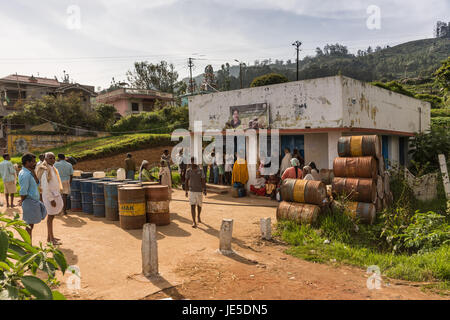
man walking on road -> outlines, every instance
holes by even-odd
[[[198,223],[202,223],[201,221],[200,214],[201,214],[203,198],[202,191],[205,196],[207,195],[206,188],[206,183],[204,174],[202,169],[199,168],[197,164],[194,163],[194,157],[191,160],[191,168],[188,169],[186,173],[186,197],[189,197],[189,201],[191,206],[191,211],[193,223],[192,227],[197,229],[196,217],[195,213],[196,205],[198,212]]]
[[[0,162],[0,175],[3,180],[5,197],[6,197],[7,208],[14,208],[14,195],[17,191],[16,186],[16,171],[13,164],[11,163],[9,154],[3,154],[4,161]]]
[[[73,175],[73,168],[72,164],[71,164],[64,159],[66,159],[64,154],[58,154],[58,162],[55,163],[54,166],[58,171],[59,173],[62,185],[62,195],[64,204],[63,211],[64,215],[68,214],[67,213],[67,199],[70,195],[71,190],[70,187],[72,181]]]
[[[63,200],[61,195],[62,185],[58,170],[54,166],[56,160],[54,154],[48,151],[45,155],[45,159],[41,166],[38,169],[37,177],[39,178],[42,191],[42,198],[48,215],[47,222],[48,234],[47,241],[56,245],[62,244],[59,241],[60,239],[54,237],[53,228],[53,223],[54,217],[60,213],[64,206]]]
[[[35,172],[36,164],[36,157],[31,154],[25,154],[22,158],[22,170],[20,171],[18,179],[20,187],[20,194],[21,198],[18,204],[22,206],[23,216],[23,220],[29,225],[26,229],[31,238],[34,225],[45,219],[47,213],[44,205],[40,200],[40,195],[38,187],[39,180],[38,179]]]

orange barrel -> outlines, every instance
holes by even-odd
[[[379,137],[376,135],[366,135],[364,136],[351,136],[343,137],[339,138],[338,143],[338,153],[340,157],[351,157],[372,156],[380,159],[381,153],[381,146]]]
[[[333,194],[337,195],[341,195],[348,196],[350,200],[354,201],[365,202],[372,202],[376,201],[377,193],[377,185],[373,179],[365,178],[342,178],[338,177],[333,179],[332,188]]]
[[[324,185],[328,185],[332,184],[332,179],[333,181],[334,175],[333,170],[327,169],[321,169],[320,172],[319,172],[322,183],[326,184]]]
[[[169,207],[170,203],[169,196],[169,187],[161,185],[148,185],[144,187],[146,203],[146,218],[147,222],[156,224],[157,226],[161,226],[170,224],[170,214]]]
[[[300,224],[310,224],[316,222],[318,217],[320,213],[320,209],[318,206],[309,204],[291,202],[281,201],[278,207],[276,214],[277,220],[287,220],[296,222]]]
[[[352,218],[356,218],[360,220],[362,222],[368,224],[373,224],[375,220],[376,216],[376,209],[375,205],[371,203],[357,202],[350,202],[349,201],[348,206],[346,211],[349,213]]]
[[[323,205],[324,202],[326,202],[326,196],[327,194],[325,185],[321,181],[316,181],[296,179],[285,179],[281,186],[281,196],[283,201]]]
[[[334,174],[335,177],[365,178],[377,178],[377,163],[374,157],[369,157],[339,157],[335,158],[333,166]]]
[[[126,187],[122,186],[118,188],[118,197],[119,211],[120,227],[125,230],[134,229],[141,229],[146,222],[146,212],[145,193],[143,188],[138,186],[130,187]]]

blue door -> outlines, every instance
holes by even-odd
[[[389,136],[382,136],[382,153],[384,160],[385,164],[385,168],[388,168],[389,150],[389,144],[388,146],[389,140]]]
[[[298,149],[302,157],[304,158],[304,135],[290,135],[286,136],[281,136],[281,148],[280,150],[282,158],[284,155],[284,150],[287,146],[289,149],[292,154],[294,149]]]

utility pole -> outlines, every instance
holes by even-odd
[[[189,90],[192,95],[194,91],[194,85],[192,75],[192,69],[194,65],[193,60],[193,58],[189,58],[188,61],[188,66],[190,70],[190,75],[189,86]]]
[[[235,59],[235,61],[239,63],[240,72],[239,77],[240,75],[240,89],[243,89],[243,79],[242,66],[246,64],[239,61],[240,60]]]
[[[297,56],[297,60],[296,60],[297,62],[296,79],[298,82],[299,78],[299,55],[300,47],[302,44],[302,42],[301,42],[297,40],[298,41],[295,41],[292,45],[296,47]]]

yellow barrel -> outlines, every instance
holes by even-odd
[[[135,186],[131,187],[119,187],[118,192],[119,217],[120,223],[121,228],[126,230],[135,229],[141,229],[146,222],[146,210],[145,193],[143,188]]]
[[[376,135],[365,135],[363,136],[348,136],[339,138],[338,143],[338,153],[340,157],[353,157],[372,156],[377,158],[381,158],[381,145],[379,137]]]
[[[311,224],[317,221],[317,219],[320,213],[320,208],[317,206],[308,204],[291,202],[281,201],[278,207],[276,214],[277,220],[286,220],[293,221],[300,224]]]
[[[319,181],[306,180],[298,179],[286,179],[282,182],[281,189],[281,196],[283,201],[292,202],[305,203],[319,205],[323,205],[326,201],[326,196],[327,194],[325,185]]]

